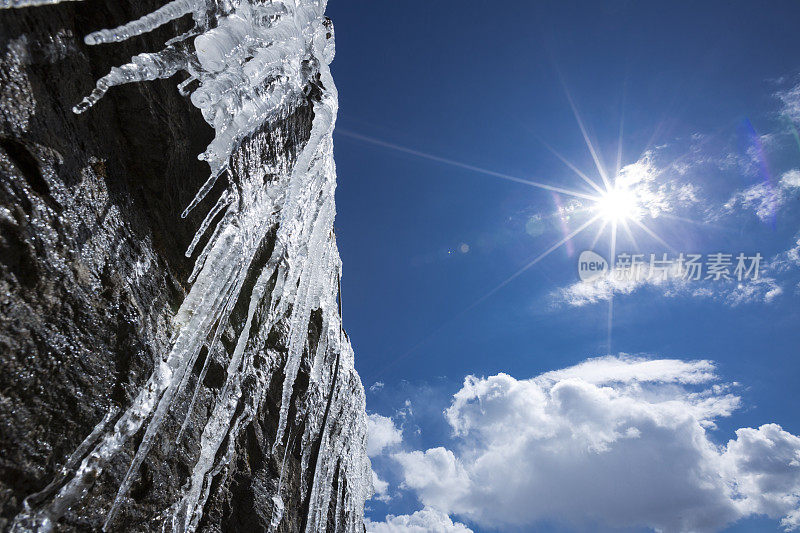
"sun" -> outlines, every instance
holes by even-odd
[[[605,166],[586,129],[568,92],[567,97],[582,135],[597,171],[595,177],[587,174],[545,142],[541,142],[588,186],[577,189],[545,183],[518,176],[492,170],[343,130],[338,130],[339,134],[424,159],[512,182],[520,183],[551,193],[557,203],[562,194],[575,201],[574,218],[560,213],[562,237],[534,257],[515,272],[453,317],[445,325],[483,302],[560,248],[565,246],[585,232],[595,231],[588,249],[593,251],[602,237],[608,236],[608,261],[613,269],[617,256],[617,245],[622,232],[626,237],[625,246],[633,245],[628,251],[639,251],[639,245],[634,232],[639,230],[668,249],[674,251],[670,245],[650,227],[655,218],[652,206],[664,201],[663,192],[648,188],[647,183],[653,179],[637,173],[648,171],[639,168],[639,162],[622,167],[622,123],[618,143],[616,167],[613,171]],[[614,293],[612,289],[608,299],[608,325],[607,348],[611,354]],[[663,214],[662,216],[692,222],[679,217]]]
[[[641,215],[641,209],[635,193],[629,189],[623,187],[613,186],[609,188],[598,197],[595,203],[594,209],[603,221],[608,222],[623,222],[629,220],[638,220]]]

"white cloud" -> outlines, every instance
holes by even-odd
[[[403,408],[397,410],[395,415],[399,418],[404,419],[404,420],[410,417],[414,414],[412,403],[409,399],[406,399]]]
[[[800,525],[800,439],[774,424],[737,430],[736,438],[719,447],[708,435],[716,419],[730,415],[741,404],[731,386],[718,381],[710,361],[649,360],[623,356],[593,359],[576,366],[522,381],[502,373],[488,378],[467,377],[445,414],[459,444],[454,451],[441,448],[394,454],[403,472],[403,487],[414,490],[423,505],[494,528],[530,526],[541,520],[553,520],[591,527],[602,525],[614,527],[643,526],[669,531],[715,531],[743,517],[761,513],[780,520],[787,529]]]
[[[391,418],[385,417],[378,414],[369,414],[367,427],[368,431],[367,453],[369,457],[374,457],[382,453],[385,448],[398,444],[402,441],[402,431],[395,426]]]
[[[573,306],[581,306],[607,301],[616,295],[628,295],[643,289],[652,289],[668,297],[686,296],[712,298],[732,306],[753,303],[769,303],[784,292],[783,286],[787,284],[786,274],[800,269],[800,240],[798,245],[763,263],[760,276],[754,281],[751,276],[738,283],[687,281],[685,270],[676,262],[667,270],[650,267],[650,255],[646,254],[633,276],[627,271],[617,268],[608,275],[585,281],[580,281],[554,291],[553,296],[557,302]],[[707,206],[710,219],[718,219],[723,216],[752,210],[763,222],[768,220],[800,193],[800,170],[794,169],[783,173],[776,185],[762,183],[737,191],[723,204],[713,207]],[[655,178],[662,172],[654,168],[651,156],[647,155],[638,162],[625,168],[622,173],[634,188],[639,187],[639,202],[652,217],[669,212],[677,205],[698,203],[696,191],[673,182],[666,193],[662,189],[668,185],[663,184],[657,189],[652,188]],[[730,271],[732,275],[736,257]]]
[[[783,115],[796,122],[800,122],[800,83],[795,86],[783,91],[779,91],[776,95],[781,101],[783,105],[781,112]]]
[[[727,304],[734,306],[745,303],[759,302],[769,303],[775,298],[783,293],[783,289],[777,283],[774,279],[765,277],[745,283],[741,283],[734,286],[724,294],[724,299]]]
[[[657,168],[653,160],[655,154],[651,151],[647,151],[637,162],[624,166],[619,172],[615,180],[616,185],[631,191],[635,198],[635,202],[641,212],[637,215],[646,215],[652,218],[657,218],[660,214],[673,212],[679,207],[683,209],[699,203],[699,192],[696,186],[686,181],[679,181],[675,179],[666,179],[664,170]]]
[[[770,219],[776,212],[778,207],[782,204],[780,190],[775,188],[768,184],[760,183],[748,188],[737,192],[722,206],[725,213],[730,213],[738,209],[751,210],[763,221]]]
[[[561,381],[567,379],[579,379],[592,384],[599,385],[611,383],[627,383],[638,382],[696,384],[706,383],[715,379],[715,368],[713,362],[707,360],[685,361],[677,359],[651,359],[622,355],[618,357],[605,357],[589,359],[577,365],[565,369],[548,372],[540,375],[537,379],[543,381]]]
[[[779,272],[784,272],[794,270],[800,267],[800,239],[797,239],[793,246],[775,257],[771,262],[771,268]]]
[[[784,173],[780,181],[781,187],[786,188],[800,188],[800,170],[796,169]]]
[[[684,296],[715,299],[732,306],[753,303],[769,303],[783,291],[776,278],[769,275],[774,269],[775,259],[767,263],[761,262],[761,273],[758,279],[744,278],[741,282],[723,281],[687,280],[685,271],[676,261],[670,269],[662,270],[655,268],[651,269],[648,261],[637,266],[636,275],[631,275],[617,266],[609,275],[586,281],[579,281],[555,291],[553,295],[556,302],[578,307],[607,301],[618,295],[628,295],[643,289],[652,289],[667,297],[677,297]],[[729,275],[733,276],[737,257],[733,257]],[[749,259],[745,266],[749,266]]]
[[[558,300],[572,306],[582,306],[608,300],[617,295],[627,295],[645,287],[664,287],[664,291],[673,290],[681,281],[683,273],[677,271],[677,268],[669,270],[662,275],[651,275],[649,263],[644,263],[637,268],[635,274],[629,275],[618,266],[606,276],[598,277],[588,281],[579,281],[558,290],[554,295]]]
[[[426,508],[409,515],[402,515],[398,516],[388,515],[384,522],[373,522],[368,519],[364,522],[368,533],[473,533],[470,529],[460,522],[455,523],[445,514],[430,508]]]
[[[378,381],[369,387],[369,391],[373,393],[379,392],[379,391],[383,389],[384,385],[383,381]]]
[[[798,476],[800,476],[800,438],[790,434],[775,424],[765,424],[758,429],[746,428],[737,430],[737,439],[729,443],[724,454],[728,467],[732,469],[741,491],[749,497],[743,502],[745,509],[751,513],[762,513],[774,516],[788,515],[782,520],[782,525],[788,529],[800,528],[800,511],[797,507],[798,487]]]
[[[744,210],[753,211],[763,222],[771,219],[787,202],[796,189],[800,188],[800,170],[794,169],[783,174],[777,185],[769,183],[760,183],[734,193],[728,201],[723,205],[722,212],[728,214],[738,210]]]
[[[402,439],[402,430],[396,427],[392,419],[378,414],[369,414],[367,418],[367,454],[369,458],[374,458],[382,454],[385,450],[401,443]],[[372,474],[373,498],[380,501],[387,502],[391,499],[388,490],[390,485],[386,481],[380,478],[373,469]]]
[[[372,498],[383,502],[387,502],[391,500],[391,498],[388,492],[389,484],[378,476],[373,469],[372,474],[372,482],[374,494]]]
[[[438,509],[447,509],[452,498],[459,498],[466,495],[470,485],[470,480],[465,468],[452,452],[442,447],[436,447],[423,452],[419,451],[405,452],[394,454],[393,458],[403,467],[404,479],[403,487],[416,489],[424,503]]]

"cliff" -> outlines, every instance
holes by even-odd
[[[318,3],[194,3],[192,17],[178,17],[100,48],[84,45],[83,35],[101,28],[118,26],[153,12],[162,5],[152,0],[95,0],[0,11],[0,451],[0,527],[20,531],[143,531],[362,531],[363,504],[370,491],[363,390],[348,340],[341,327],[338,253],[332,228],[335,177],[330,134],[336,117],[336,93],[326,65],[332,58],[333,31]],[[184,51],[193,91],[191,101],[177,90],[179,66],[140,79],[153,81],[116,86],[80,116],[71,110],[114,65],[123,65],[142,51],[160,50],[168,40],[194,28],[191,38],[217,33],[267,6],[275,13],[247,26],[260,32],[261,48],[238,57],[223,53],[224,69],[207,68],[209,59],[187,45]],[[275,52],[276,43],[299,56],[296,80],[286,54],[247,90],[272,106],[254,114],[245,95],[219,96],[208,106],[196,94],[210,90],[235,68],[242,70],[263,50]],[[278,43],[270,32],[287,20],[298,32]],[[211,185],[185,219],[180,216],[206,182]]]

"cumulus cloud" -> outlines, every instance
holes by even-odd
[[[398,444],[402,441],[402,431],[395,426],[391,418],[376,414],[369,414],[367,422],[368,435],[367,450],[368,457],[374,457],[382,453],[388,447]]]
[[[372,474],[372,482],[374,494],[373,495],[373,499],[384,502],[388,502],[391,498],[388,492],[389,486],[388,482],[380,478],[373,469]]]
[[[766,424],[757,429],[745,428],[737,430],[737,439],[729,443],[725,452],[726,466],[732,470],[740,490],[749,496],[743,503],[745,512],[777,516],[786,515],[780,523],[788,530],[800,528],[800,511],[797,507],[798,489],[798,476],[800,472],[800,438],[784,431],[776,424]]]
[[[404,478],[403,487],[415,489],[424,503],[438,509],[446,509],[450,507],[450,501],[454,498],[459,498],[467,495],[470,484],[469,476],[465,468],[453,452],[442,447],[437,447],[424,452],[418,451],[397,453],[392,456],[403,468]]]
[[[468,376],[445,413],[458,445],[453,450],[442,448],[393,454],[402,471],[404,487],[414,491],[424,506],[490,527],[528,527],[542,520],[553,520],[585,526],[646,527],[669,531],[715,531],[743,517],[759,513],[780,520],[787,530],[800,526],[800,439],[774,424],[737,430],[735,438],[723,445],[714,444],[709,433],[716,419],[728,416],[741,404],[734,385],[719,382],[711,361],[651,360],[627,356],[608,356],[522,381],[504,373],[486,378]]]
[[[367,455],[372,459],[382,454],[385,450],[401,443],[402,439],[402,430],[396,427],[392,419],[378,414],[368,414],[367,421]],[[389,484],[378,476],[376,472],[372,470],[373,499],[384,502],[388,502],[391,498],[389,491]]]
[[[447,514],[441,512],[431,508],[426,508],[409,515],[402,515],[398,516],[388,515],[384,522],[373,522],[368,519],[364,522],[368,533],[472,533],[471,529],[458,522],[454,523]]]

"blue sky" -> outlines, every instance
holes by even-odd
[[[738,429],[778,423],[785,439],[800,434],[800,400],[794,392],[800,368],[796,248],[799,229],[800,147],[793,128],[800,127],[800,67],[796,34],[800,13],[797,2],[716,2],[668,4],[625,2],[514,2],[498,5],[481,2],[375,2],[336,0],[327,7],[336,29],[337,55],[332,67],[341,100],[334,150],[339,177],[336,230],[344,266],[343,287],[344,320],[355,349],[357,367],[368,390],[368,411],[390,418],[403,440],[391,440],[373,459],[375,472],[388,483],[387,497],[369,502],[368,517],[376,521],[433,507],[475,531],[567,531],[607,527],[608,517],[583,507],[522,514],[515,524],[500,524],[468,494],[457,502],[412,479],[412,453],[443,447],[465,468],[467,480],[479,477],[475,463],[491,446],[460,435],[445,414],[468,374],[488,380],[502,372],[532,388],[531,378],[610,354],[603,365],[640,372],[640,358],[669,361],[675,378],[592,381],[581,371],[578,379],[615,390],[635,403],[651,401],[625,387],[632,383],[691,407],[697,395],[736,403],[695,415],[710,443],[725,447]],[[769,266],[760,283],[698,282],[585,287],[578,285],[577,255],[590,247],[599,226],[594,225],[497,290],[511,276],[594,215],[594,203],[504,179],[496,174],[544,183],[585,194],[595,193],[553,150],[598,184],[602,181],[570,104],[570,98],[613,181],[621,145],[621,166],[637,179],[637,191],[652,202],[640,220],[672,249],[631,223],[635,244],[620,230],[616,251],[762,254]],[[777,529],[786,511],[760,503],[730,513],[727,530]],[[620,525],[638,528],[660,522],[643,512]],[[713,361],[712,377],[686,379],[702,365],[696,361]],[[608,231],[594,248],[608,258]],[[610,294],[614,294],[610,351],[608,322]],[[547,397],[556,389],[538,384]],[[616,484],[631,482],[621,471]],[[587,518],[568,522],[583,511]],[[475,424],[487,423],[488,411]]]

